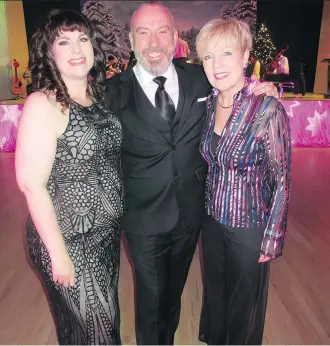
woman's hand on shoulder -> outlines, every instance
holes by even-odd
[[[263,83],[259,83],[254,87],[253,92],[256,95],[260,95],[264,94],[267,96],[271,96],[277,98],[279,97],[279,94],[277,89],[275,85],[271,82],[261,82]]]
[[[47,184],[54,160],[56,152],[56,134],[54,126],[54,118],[53,116],[54,106],[43,92],[36,92],[29,95],[25,103],[22,114],[20,118],[18,129],[16,153],[15,157],[16,161],[16,175],[18,184],[22,191],[29,189],[36,184],[39,187]]]

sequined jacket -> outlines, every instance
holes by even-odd
[[[255,82],[250,82],[235,96],[233,110],[220,136],[215,152],[211,151],[211,141],[215,124],[215,109],[219,91],[214,88],[207,101],[207,118],[205,127],[202,134],[200,149],[202,155],[208,164],[208,172],[206,184],[206,212],[222,224],[233,227],[252,228],[265,227],[264,236],[261,247],[261,253],[275,258],[281,255],[286,232],[290,184],[291,160],[291,146],[289,121],[285,110],[281,103],[275,98],[263,96],[255,96],[252,92]]]

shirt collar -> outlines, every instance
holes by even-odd
[[[156,76],[153,75],[147,71],[137,62],[133,69],[135,73],[138,78],[144,81],[153,82],[153,80]],[[172,62],[171,63],[168,68],[162,75],[162,76],[166,77],[166,79],[171,81],[174,80],[175,80],[176,71],[174,66]]]

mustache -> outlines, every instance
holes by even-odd
[[[163,52],[167,53],[167,49],[161,48],[147,48],[142,51],[143,55],[145,55],[151,53],[165,53]]]

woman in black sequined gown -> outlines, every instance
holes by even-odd
[[[34,91],[26,101],[19,128],[16,161],[17,181],[27,200],[30,212],[27,224],[27,234],[31,259],[42,276],[48,294],[60,344],[120,344],[118,294],[117,289],[120,253],[120,226],[123,210],[123,188],[120,161],[122,130],[118,118],[102,106],[104,91],[102,84],[105,74],[103,67],[104,57],[100,49],[101,37],[83,15],[72,11],[56,11],[50,14],[45,25],[38,30],[32,39],[30,47],[30,66]],[[87,77],[90,70],[94,70],[94,79],[88,82]]]

